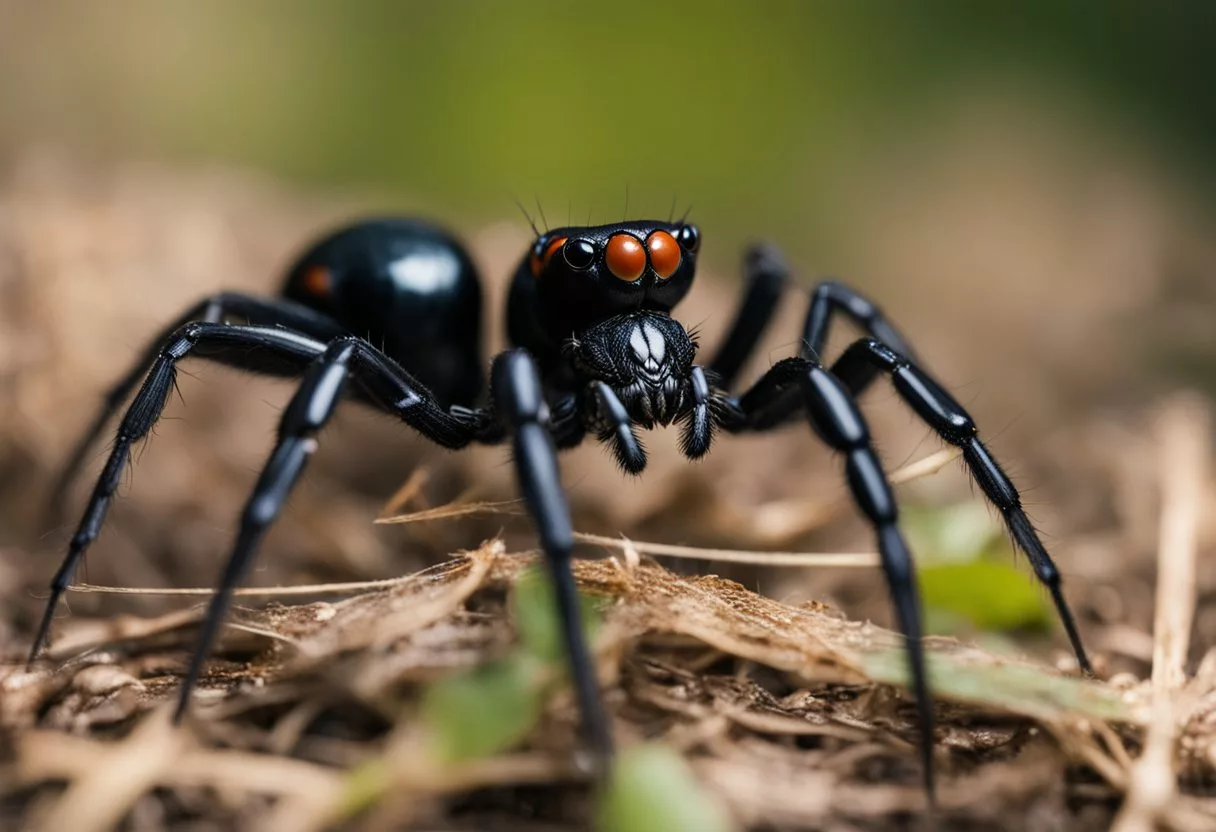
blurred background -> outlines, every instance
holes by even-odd
[[[554,220],[621,215],[628,188],[633,212],[665,213],[693,205],[722,253],[757,233],[781,238],[800,262],[834,258],[858,232],[856,214],[874,180],[911,175],[978,132],[1006,153],[1035,161],[1078,191],[1121,162],[1187,180],[1211,172],[1216,113],[1205,88],[1216,60],[1205,47],[1215,12],[1195,2],[1148,10],[1141,4],[1022,3],[1015,10],[965,3],[657,3],[635,16],[556,2],[267,2],[259,3],[128,0],[109,8],[67,2],[3,3],[0,60],[5,152],[49,141],[94,158],[144,158],[246,166],[311,186],[371,189],[398,203],[464,224],[515,215],[512,198],[544,204]]]
[[[1148,629],[1155,522],[1152,431],[1157,397],[1181,387],[1216,390],[1216,257],[1211,232],[1216,164],[1216,54],[1210,47],[1216,8],[1204,3],[741,3],[377,2],[125,0],[106,4],[0,1],[0,530],[12,637],[25,633],[84,495],[82,485],[59,524],[39,519],[47,478],[89,417],[100,393],[163,322],[201,294],[226,286],[274,291],[282,265],[315,231],[359,211],[402,210],[440,219],[469,239],[491,287],[501,286],[530,237],[518,202],[541,224],[690,212],[705,234],[702,285],[679,317],[713,340],[729,323],[743,244],[762,237],[783,246],[804,288],[826,274],[846,279],[878,298],[976,417],[1029,496],[1097,648],[1142,671]],[[174,404],[91,555],[89,578],[103,584],[208,585],[288,390],[193,364]],[[417,446],[397,427],[356,411],[342,416],[253,579],[263,582],[400,574],[408,553],[471,545],[506,522],[405,532],[371,528],[377,505],[420,464],[437,470],[431,502],[452,498],[474,480],[492,494],[511,490],[501,450],[451,457]],[[670,437],[655,437],[655,465],[643,488],[626,488],[598,447],[576,452],[565,468],[584,529],[681,542],[830,550],[868,548],[868,535],[848,518],[796,534],[707,526],[706,513],[793,499],[830,502],[840,495],[839,467],[799,428],[772,439],[724,440],[707,463],[690,469],[675,457]],[[947,578],[932,602],[942,629],[1051,629],[1050,618],[960,471],[953,469],[904,491],[924,562],[994,558],[1000,569]],[[827,596],[855,614],[887,618],[878,576],[852,574],[746,579],[792,600]],[[869,397],[890,467],[930,453],[936,443],[885,388]],[[754,371],[792,350],[806,298],[796,292]],[[983,611],[1016,590],[1022,600],[1010,619],[987,620]],[[77,615],[102,608],[91,596],[71,603]]]

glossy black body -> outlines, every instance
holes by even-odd
[[[394,359],[445,403],[473,406],[483,387],[481,276],[464,247],[442,228],[418,220],[382,217],[346,227],[321,239],[298,258],[288,271],[282,295],[333,319],[347,332],[360,336]],[[329,292],[311,291],[309,277],[318,274],[317,269],[326,270]]]
[[[259,373],[299,377],[297,391],[282,414],[275,445],[242,512],[237,534],[181,688],[177,716],[182,717],[228,603],[316,447],[316,437],[347,395],[393,416],[441,447],[510,443],[519,486],[554,579],[559,615],[586,737],[602,760],[612,752],[612,736],[579,618],[571,561],[574,539],[556,454],[590,435],[607,446],[625,472],[641,473],[648,459],[635,431],[678,424],[684,455],[695,460],[708,452],[717,433],[761,432],[801,419],[841,457],[853,502],[872,527],[897,621],[906,638],[911,687],[917,703],[925,787],[933,797],[933,718],[913,557],[900,531],[898,506],[857,399],[878,377],[887,376],[897,394],[941,439],[960,448],[973,479],[1005,519],[1009,532],[1051,594],[1082,670],[1090,667],[1053,563],[1024,511],[1018,492],[983,442],[966,410],[919,365],[909,344],[873,302],[840,283],[822,282],[811,293],[799,355],[778,361],[747,389],[735,391],[737,374],[759,342],[789,281],[785,264],[773,248],[755,247],[746,255],[743,299],[724,343],[704,366],[697,363],[697,340],[670,313],[694,281],[700,233],[682,222],[642,221],[557,229],[539,235],[514,272],[508,300],[509,349],[492,359],[489,390],[482,391],[480,282],[470,256],[449,233],[414,219],[373,219],[339,229],[315,243],[290,267],[282,299],[226,292],[201,300],[167,327],[105,397],[104,405],[65,466],[53,499],[58,501],[111,417],[135,392],[67,553],[51,584],[51,595],[30,655],[33,662],[49,634],[52,616],[87,547],[97,537],[135,444],[149,434],[176,382],[178,362],[195,356]],[[828,365],[822,355],[831,321],[845,316],[867,333]]]

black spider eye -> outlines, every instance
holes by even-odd
[[[563,258],[570,267],[576,270],[583,271],[591,268],[595,260],[596,250],[593,244],[586,240],[578,239],[573,239],[566,242],[562,249]]]
[[[694,225],[684,225],[678,231],[676,236],[682,248],[689,252],[696,252],[699,246],[700,240],[700,234],[698,228]]]

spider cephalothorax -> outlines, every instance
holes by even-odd
[[[587,739],[602,758],[611,754],[613,741],[582,632],[570,560],[575,539],[556,461],[556,451],[579,444],[588,433],[609,445],[624,470],[639,474],[647,460],[633,429],[680,424],[682,451],[691,459],[707,453],[714,432],[759,432],[800,419],[842,457],[853,500],[873,529],[897,622],[907,638],[910,685],[917,701],[925,787],[933,793],[933,721],[912,556],[899,529],[897,505],[855,398],[884,374],[902,399],[944,440],[959,447],[973,478],[1004,517],[1011,535],[1050,592],[1082,670],[1090,666],[1062,591],[1059,573],[1022,508],[1018,492],[982,441],[971,417],[917,362],[909,345],[872,302],[839,283],[822,282],[811,294],[799,355],[780,360],[744,391],[734,391],[736,377],[767,326],[788,279],[782,259],[769,247],[749,251],[745,296],[725,341],[704,368],[696,363],[696,339],[669,314],[693,283],[700,236],[695,226],[682,222],[639,221],[547,231],[538,237],[517,268],[508,297],[507,328],[513,347],[493,359],[489,395],[483,389],[479,350],[481,294],[474,263],[460,244],[443,230],[415,220],[384,219],[357,223],[317,241],[290,269],[283,299],[224,292],[200,301],[166,329],[105,398],[106,404],[66,465],[56,495],[71,481],[110,417],[138,386],[52,589],[30,656],[34,661],[49,634],[52,616],[82,556],[99,532],[133,446],[151,431],[176,381],[177,363],[191,354],[264,374],[300,375],[299,387],[281,418],[277,441],[243,512],[235,544],[209,608],[180,693],[177,714],[181,718],[232,594],[316,446],[316,437],[345,393],[399,419],[436,444],[453,449],[472,443],[511,443],[519,486],[553,575],[562,630]],[[820,363],[830,321],[843,313],[867,332],[828,367]]]

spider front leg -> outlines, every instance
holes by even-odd
[[[733,432],[764,430],[778,423],[767,419],[772,407],[785,405],[792,393],[798,396],[800,406],[816,434],[845,458],[847,480],[855,502],[874,530],[883,569],[899,627],[905,636],[910,678],[919,717],[924,786],[932,802],[935,793],[933,757],[934,717],[922,640],[921,606],[912,555],[898,527],[898,510],[894,495],[872,443],[868,426],[851,393],[840,380],[811,359],[791,358],[779,362],[739,399],[720,398],[725,415],[722,426]]]
[[[975,422],[963,407],[924,370],[919,367],[907,356],[874,339],[862,339],[850,346],[832,366],[832,372],[852,391],[861,390],[878,371],[888,374],[897,393],[943,440],[961,449],[966,466],[987,497],[1001,513],[1016,544],[1027,556],[1038,579],[1049,591],[1080,667],[1086,674],[1093,674],[1093,670],[1076,626],[1074,617],[1063,595],[1061,575],[1022,507],[1020,495],[993,455],[980,439]]]
[[[529,514],[535,525],[554,585],[559,622],[582,720],[582,732],[602,764],[611,757],[613,745],[610,727],[601,699],[594,664],[582,631],[579,598],[572,569],[573,532],[568,502],[561,483],[556,449],[550,432],[549,411],[535,363],[527,352],[517,349],[500,354],[493,363],[491,381],[496,411],[510,433],[519,487]]]
[[[628,474],[639,475],[647,466],[647,454],[633,427],[633,422],[621,400],[609,385],[599,380],[590,383],[588,387],[589,395],[594,403],[593,422],[598,425],[597,438],[602,442],[608,444],[619,467]]]

